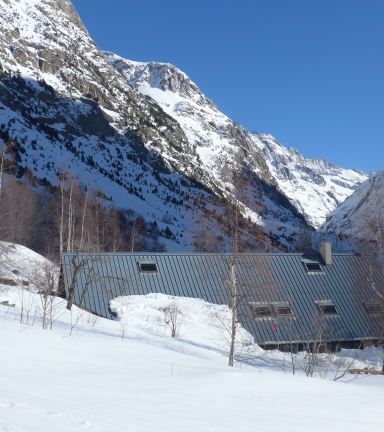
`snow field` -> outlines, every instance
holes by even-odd
[[[117,322],[100,319],[94,326],[88,323],[85,313],[70,337],[71,313],[65,312],[55,324],[52,331],[40,329],[38,321],[35,326],[21,326],[18,322],[18,312],[0,306],[2,333],[0,380],[2,391],[0,397],[0,431],[81,431],[85,430],[106,431],[273,431],[279,428],[287,431],[362,430],[376,431],[382,428],[384,422],[380,416],[383,393],[383,377],[372,377],[345,384],[298,375],[294,376],[277,369],[272,363],[254,367],[248,366],[232,368],[227,367],[227,355],[197,342],[168,337],[149,329],[152,318],[144,319],[146,309],[154,310],[144,302],[136,301],[138,309],[142,311],[140,319],[134,318],[122,342]],[[84,312],[74,307],[72,322]]]

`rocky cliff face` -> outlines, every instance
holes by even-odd
[[[107,197],[123,208],[132,208],[151,220],[160,220],[166,213],[175,214],[182,212],[185,196],[198,179],[203,179],[205,174],[199,167],[197,156],[179,124],[152,99],[136,92],[128,82],[106,59],[87,32],[70,1],[61,0],[2,1],[0,20],[0,145],[10,137],[19,143],[16,156],[18,168],[16,175],[22,176],[26,168],[45,183],[57,184],[59,171],[63,171],[95,189],[102,189]],[[190,227],[180,224],[177,228],[180,233]],[[164,224],[159,221],[160,229],[171,223]]]
[[[253,132],[245,133],[251,139],[255,146],[263,155],[269,168],[280,188],[299,212],[303,214],[310,225],[316,228],[325,222],[327,215],[334,210],[366,180],[368,179],[369,175],[357,169],[344,169],[319,158],[314,159],[305,157],[293,148],[286,148],[270,135]]]
[[[263,158],[243,132],[242,128],[224,115],[213,101],[205,96],[186,74],[170,64],[156,63],[140,63],[124,59],[110,52],[105,52],[106,58],[128,81],[140,94],[147,95],[153,98],[169,116],[177,120],[195,151],[201,164],[212,176],[212,181],[224,189],[231,185],[231,173],[245,163],[254,171],[258,171],[258,175],[267,185],[278,186]]]
[[[165,147],[169,156],[166,165],[170,166],[172,161],[185,158],[184,164],[190,166],[190,173],[198,169],[197,160],[180,126],[170,117],[166,115],[156,103],[135,92],[127,82],[106,60],[86,30],[71,3],[65,0],[45,1],[30,0],[25,2],[15,0],[5,2],[1,16],[0,52],[2,65],[4,70],[18,73],[27,79],[29,84],[40,93],[39,84],[44,80],[52,89],[50,102],[64,103],[66,116],[56,117],[54,112],[47,112],[40,116],[40,123],[62,123],[60,134],[67,133],[67,138],[72,142],[76,140],[75,135],[85,134],[113,136],[118,131],[120,141],[135,142],[158,154],[156,150]],[[175,145],[181,145],[187,150],[184,155],[176,154]],[[20,111],[24,113],[28,111],[27,103],[20,105]],[[71,125],[76,129],[76,133],[71,132]]]

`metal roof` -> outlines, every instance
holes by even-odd
[[[332,254],[332,265],[325,265],[319,254],[290,254],[239,254],[238,259],[237,276],[239,297],[242,301],[239,311],[239,318],[243,325],[254,337],[258,343],[271,344],[306,341],[312,338],[322,322],[323,330],[323,340],[333,341],[375,339],[381,337],[380,327],[375,317],[370,316],[362,301],[374,297],[368,279],[383,286],[384,279],[375,255]],[[109,300],[122,295],[142,295],[152,293],[162,293],[174,296],[199,298],[211,303],[230,304],[230,254],[216,255],[212,254],[128,253],[101,253],[97,254],[78,254],[75,259],[78,263],[84,258],[88,258],[87,266],[79,272],[75,291],[74,304],[79,305],[85,286],[89,284],[81,306],[111,320],[115,318],[109,308]],[[278,331],[274,333],[273,318],[255,318],[249,303],[253,302],[290,302],[294,314],[294,318],[278,317]],[[315,301],[332,300],[339,312],[338,316],[321,317]],[[62,260],[67,293],[72,279],[73,269],[71,262],[75,255],[63,253]],[[156,262],[158,273],[141,274],[139,263],[149,263]],[[319,262],[323,271],[307,272],[304,262]]]

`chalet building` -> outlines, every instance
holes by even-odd
[[[236,271],[239,306],[239,321],[253,336],[257,343],[267,349],[296,350],[306,349],[308,344],[320,342],[331,348],[357,348],[380,343],[383,336],[383,306],[375,292],[384,292],[384,278],[382,270],[375,255],[332,253],[331,244],[323,242],[318,253],[239,254]],[[229,254],[167,253],[94,253],[88,254],[62,254],[62,265],[67,295],[72,282],[75,266],[82,262],[75,279],[74,304],[105,318],[116,319],[109,307],[109,300],[124,295],[143,295],[151,293],[160,293],[176,296],[199,298],[211,303],[230,304],[231,293],[230,274],[230,264],[233,257]]]

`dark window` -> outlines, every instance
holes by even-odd
[[[286,305],[282,306],[274,306],[276,313],[279,316],[292,316],[294,315],[292,309],[290,305]]]
[[[382,313],[383,311],[383,309],[379,303],[367,303],[369,302],[365,303],[365,306],[369,313],[369,314],[373,315]]]
[[[318,263],[304,263],[306,268],[308,272],[322,272],[323,270],[320,264]]]
[[[327,315],[329,316],[334,315],[338,315],[338,312],[335,305],[333,303],[317,302],[316,304],[319,311],[322,315]]]
[[[156,263],[140,263],[140,272],[143,273],[156,273],[158,272]]]
[[[270,306],[268,305],[252,305],[253,312],[255,317],[272,317],[273,315],[273,313]]]

